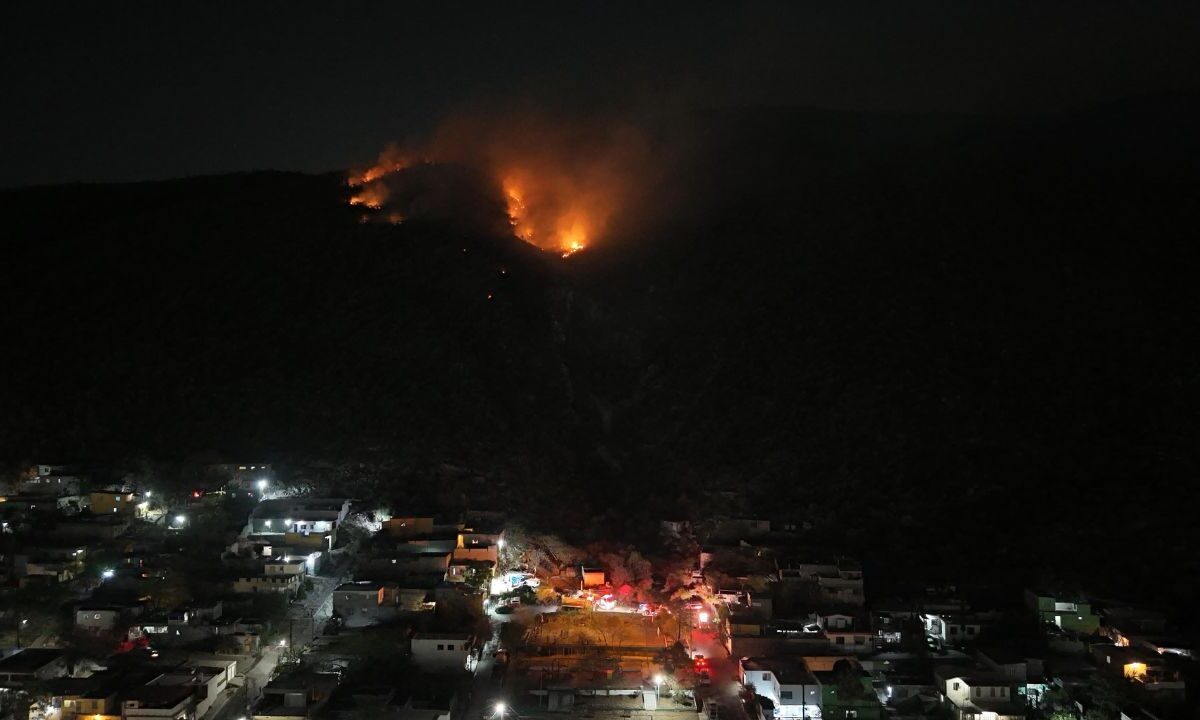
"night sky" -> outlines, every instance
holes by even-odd
[[[1200,62],[1200,6],[1195,3],[1088,2],[1003,2],[709,4],[681,3],[296,3],[5,3],[0,12],[0,44],[4,74],[0,187],[81,181],[126,181],[259,169],[332,170],[370,159],[384,143],[424,132],[446,114],[471,103],[516,100],[579,110],[617,106],[645,108],[668,102],[694,107],[785,105],[893,111],[1015,112],[1058,110],[1121,97],[1194,87]]]

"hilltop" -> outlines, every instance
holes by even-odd
[[[1122,584],[1184,564],[1200,443],[1194,322],[1197,153],[1195,96],[1142,98],[1074,113],[1033,117],[892,116],[791,109],[706,115],[702,122],[706,150],[689,159],[677,213],[562,261],[506,237],[462,237],[434,224],[365,225],[347,204],[343,177],[264,173],[117,186],[68,186],[0,192],[10,252],[1,327],[12,348],[0,396],[0,456],[12,463],[46,456],[108,464],[139,454],[182,459],[208,450],[305,462],[380,462],[414,483],[446,464],[512,483],[515,504],[584,535],[606,528],[637,538],[665,514],[711,511],[705,490],[733,490],[749,510],[770,508],[816,521],[815,533],[909,557],[888,567],[894,575],[930,559],[919,552],[935,543],[945,570],[982,564],[999,579],[1054,561],[1089,572],[1082,546],[1119,552],[1137,537]],[[1097,523],[1061,522],[1067,516],[1095,516]],[[1120,533],[1099,519],[1121,520]]]

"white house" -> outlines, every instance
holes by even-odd
[[[277,498],[260,502],[252,514],[250,521],[250,533],[255,534],[273,534],[296,533],[302,535],[332,533],[340,526],[349,512],[351,501],[345,498]]]
[[[142,605],[96,604],[84,604],[77,607],[75,614],[75,625],[77,629],[93,632],[110,632],[117,629],[126,619],[140,615],[142,610]]]
[[[1025,716],[1025,703],[1013,690],[1012,679],[1002,674],[965,671],[961,668],[938,668],[934,674],[944,686],[943,695],[953,705],[957,719],[979,718],[983,720],[1022,720]]]
[[[472,635],[464,633],[417,633],[411,639],[411,654],[414,661],[421,669],[432,672],[457,671],[466,669],[470,654]]]
[[[982,629],[992,619],[988,614],[965,613],[921,613],[920,618],[924,624],[926,635],[942,644],[956,644],[973,641],[978,637]]]
[[[775,705],[775,718],[822,718],[822,691],[818,680],[805,666],[802,660],[779,658],[748,658],[741,661],[743,684],[754,688],[756,695],[769,699]]]

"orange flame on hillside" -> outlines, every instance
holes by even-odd
[[[597,238],[609,233],[613,219],[640,197],[635,190],[651,172],[646,138],[637,129],[587,123],[551,124],[542,116],[516,115],[497,119],[459,116],[441,126],[424,149],[414,151],[388,146],[373,166],[351,175],[347,183],[356,189],[349,203],[381,212],[369,215],[371,220],[414,216],[395,189],[405,184],[399,173],[424,165],[450,165],[478,170],[494,184],[497,195],[481,204],[496,203],[496,215],[503,211],[514,236],[541,249],[567,257],[594,244]]]

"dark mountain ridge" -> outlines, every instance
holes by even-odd
[[[382,462],[399,478],[422,478],[447,463],[511,483],[514,506],[578,534],[652,535],[659,516],[713,510],[703,490],[733,490],[753,510],[810,520],[814,543],[826,539],[880,560],[880,583],[898,583],[937,546],[935,572],[985,566],[994,580],[1029,580],[1043,564],[1094,582],[1097,557],[1120,566],[1117,586],[1134,587],[1167,567],[1190,567],[1200,430],[1194,280],[1197,175],[1196,98],[1180,94],[1040,117],[897,116],[793,110],[716,114],[699,121],[705,146],[679,170],[686,200],[666,218],[561,262],[509,238],[462,238],[432,224],[360,225],[340,177],[268,173],[121,186],[76,186],[0,192],[10,250],[2,327],[13,348],[0,396],[0,456],[12,462],[50,457],[110,464],[137,454],[178,458],[210,450],[292,462]]]

